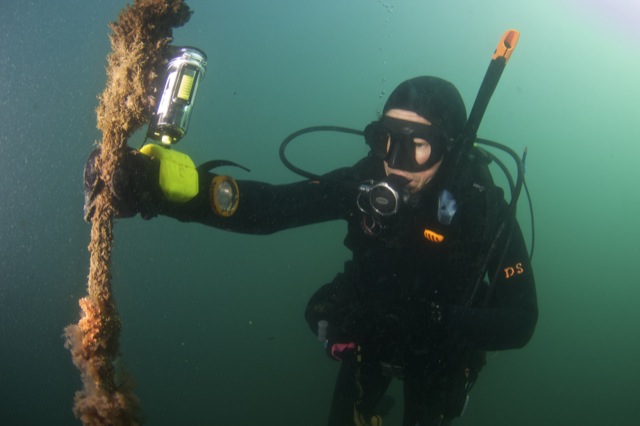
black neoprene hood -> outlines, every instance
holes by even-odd
[[[404,81],[391,93],[384,107],[383,114],[392,109],[401,109],[415,112],[445,132],[449,138],[454,139],[463,131],[467,118],[466,108],[459,92],[453,84],[441,78],[429,76],[421,76]]]

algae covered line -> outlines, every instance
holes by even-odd
[[[113,195],[109,189],[111,176],[120,163],[127,140],[131,134],[148,121],[154,104],[153,87],[167,47],[172,40],[172,31],[189,20],[191,12],[183,0],[137,0],[121,11],[116,22],[110,23],[112,52],[108,56],[106,88],[100,96],[97,111],[97,125],[104,135],[100,144],[100,154],[96,156],[94,165],[99,172],[93,190],[95,201],[91,224],[90,265],[86,295],[80,299],[81,317],[77,324],[65,327],[65,345],[71,352],[73,361],[80,372],[83,386],[75,395],[74,414],[86,425],[139,425],[138,403],[128,379],[114,367],[114,363],[119,355],[118,342],[121,325],[112,292],[110,267],[113,238]]]

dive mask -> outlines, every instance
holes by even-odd
[[[370,123],[364,130],[365,139],[375,156],[387,162],[389,167],[410,172],[420,172],[428,169],[440,161],[451,145],[451,141],[443,131],[435,126],[384,116],[381,120]],[[416,161],[416,146],[415,139],[422,139],[430,145],[431,151],[430,155],[426,162],[421,164]]]

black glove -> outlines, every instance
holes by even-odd
[[[340,333],[336,333],[336,328],[331,325],[328,320],[319,320],[317,334],[318,339],[323,345],[326,354],[333,360],[341,361],[354,357],[358,345]]]
[[[153,160],[149,157],[135,150],[127,148],[123,156],[120,167],[114,173],[111,180],[111,190],[114,196],[115,217],[122,218],[132,217],[139,213],[145,220],[157,216],[163,196],[158,184],[159,162]],[[85,197],[84,212],[84,217],[89,223],[95,211],[95,198],[105,183],[100,177],[96,165],[96,161],[101,152],[97,147],[90,154],[84,168],[84,193]]]

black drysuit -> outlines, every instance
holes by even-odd
[[[389,368],[404,380],[404,425],[444,425],[461,413],[469,390],[484,362],[484,352],[523,347],[531,338],[537,319],[537,307],[534,278],[525,244],[517,224],[504,223],[507,207],[501,190],[494,186],[486,164],[477,158],[469,161],[462,173],[455,177],[457,210],[450,225],[440,223],[437,216],[439,194],[445,185],[446,175],[442,170],[393,217],[388,220],[381,232],[369,233],[371,218],[357,207],[358,183],[368,179],[383,179],[384,171],[380,159],[368,156],[352,167],[333,171],[320,179],[280,185],[251,181],[239,181],[240,197],[237,213],[225,219],[213,213],[208,194],[212,173],[200,173],[200,195],[185,204],[163,203],[160,213],[185,221],[194,221],[236,232],[266,234],[289,228],[333,220],[347,220],[348,232],[344,242],[354,255],[334,281],[321,287],[311,298],[305,315],[312,331],[317,334],[318,320],[328,321],[327,344],[353,342],[357,344],[357,353],[345,354],[335,389],[329,425],[354,425],[354,405],[366,421],[371,418],[390,381]],[[501,238],[493,241],[502,225]]]

